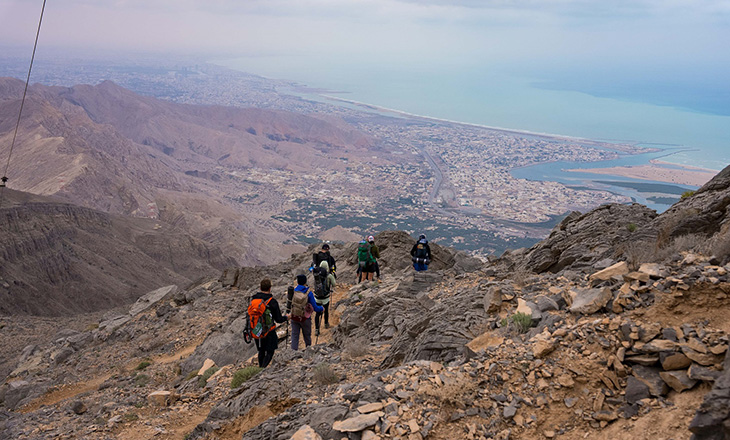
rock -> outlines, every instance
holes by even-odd
[[[199,370],[197,374],[198,376],[202,376],[207,370],[215,366],[216,365],[214,361],[212,359],[208,358],[204,361],[204,362],[202,366]]]
[[[678,352],[673,353],[661,352],[660,357],[661,364],[663,369],[667,371],[676,370],[680,370],[688,368],[692,363],[688,357],[682,353]]]
[[[679,371],[660,372],[661,377],[674,391],[681,392],[690,389],[696,385],[697,381],[689,378],[686,371],[678,370]]]
[[[615,277],[619,277],[629,273],[628,266],[626,262],[622,261],[590,275],[589,278],[590,281],[604,281],[609,280]]]
[[[643,283],[647,283],[650,279],[650,278],[649,274],[643,272],[635,271],[636,272],[631,272],[623,276],[623,279],[628,282],[634,281],[638,281]]]
[[[103,321],[99,323],[98,330],[103,332],[112,333],[116,330],[124,325],[131,320],[130,316],[126,315],[120,315]]]
[[[647,353],[657,353],[670,351],[674,351],[677,346],[677,343],[667,340],[662,339],[660,340],[655,340],[645,344],[637,349],[641,351]]]
[[[540,359],[545,357],[555,350],[557,345],[556,341],[552,339],[548,340],[544,340],[540,339],[541,340],[536,341],[533,347],[533,357]]]
[[[651,395],[656,397],[665,395],[668,393],[669,389],[667,385],[660,375],[660,369],[636,365],[632,368],[633,372],[633,376],[645,384],[648,388]]]
[[[378,421],[385,413],[379,411],[372,413],[359,415],[345,420],[334,422],[333,427],[334,430],[342,432],[359,432],[376,424]]]
[[[625,392],[625,396],[628,403],[633,404],[639,401],[650,397],[649,389],[647,385],[633,376],[629,376],[627,380],[627,384]]]
[[[558,303],[549,297],[545,296],[539,296],[536,301],[539,311],[543,313],[549,311],[556,311],[560,309]]]
[[[357,411],[363,414],[371,413],[376,411],[380,411],[384,408],[384,404],[381,402],[375,402],[369,404],[363,405],[357,408]]]
[[[625,362],[628,363],[637,364],[645,366],[652,366],[656,364],[661,358],[657,355],[637,355],[633,356],[625,356]]]
[[[503,412],[503,417],[506,419],[511,419],[515,416],[517,412],[517,408],[511,405],[509,406],[504,407]]]
[[[147,396],[147,399],[150,404],[155,406],[164,407],[168,406],[173,403],[176,399],[176,395],[175,395],[169,391],[160,390],[162,391],[155,391],[151,393]]]
[[[241,269],[235,268],[228,268],[224,269],[219,279],[219,281],[223,287],[228,287],[236,285],[239,275]]]
[[[722,363],[722,357],[717,355],[709,354],[705,354],[699,353],[693,350],[686,345],[682,345],[681,348],[683,353],[690,359],[694,362],[704,366],[711,366]]]
[[[322,437],[317,434],[311,426],[308,425],[304,425],[298,429],[290,439],[291,440],[322,440]]]
[[[75,400],[77,401],[72,402],[69,407],[71,411],[78,415],[84,414],[87,410],[87,408],[83,402],[79,400]]]
[[[592,416],[595,420],[607,422],[610,422],[615,420],[618,419],[618,415],[615,412],[604,410],[600,411],[596,411]]]
[[[361,440],[379,440],[380,438],[374,431],[370,430],[367,430],[363,431],[361,436]]]
[[[500,286],[492,285],[494,286],[489,286],[484,296],[484,303],[485,311],[489,314],[497,314],[501,310],[502,304],[502,290]]]
[[[139,298],[131,307],[129,313],[130,316],[135,316],[149,309],[156,304],[164,299],[171,298],[177,290],[177,285],[170,285],[150,292]]]
[[[612,293],[610,288],[606,288],[600,289],[595,288],[591,289],[574,289],[575,295],[570,310],[572,313],[591,314],[597,312],[604,307],[612,297]]]
[[[648,275],[652,278],[658,279],[666,276],[666,270],[660,264],[654,263],[643,263],[639,268],[638,272],[644,273]]]
[[[717,380],[722,374],[722,372],[710,369],[697,364],[692,363],[687,372],[689,378],[695,380],[699,380],[709,382],[713,382]]]

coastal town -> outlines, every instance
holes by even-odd
[[[139,67],[133,68],[101,65],[37,68],[35,80],[47,85],[97,84],[101,79],[111,80],[136,92],[180,103],[260,108],[286,111],[342,120],[374,139],[379,149],[389,152],[387,160],[371,160],[343,157],[346,167],[326,171],[294,172],[288,169],[266,169],[253,167],[244,171],[220,167],[212,171],[232,178],[227,197],[240,212],[259,215],[265,213],[280,229],[300,242],[315,241],[320,233],[337,226],[359,233],[389,229],[430,232],[432,238],[441,242],[485,254],[500,252],[507,248],[528,246],[547,233],[565,213],[575,210],[584,212],[604,203],[624,203],[632,201],[624,195],[587,188],[573,188],[554,182],[513,178],[509,171],[515,168],[553,161],[592,162],[616,158],[619,152],[640,152],[639,148],[496,130],[466,124],[403,116],[372,107],[313,97],[310,91],[295,83],[268,79],[207,64],[165,67]],[[0,64],[0,75],[14,75],[11,68]]]

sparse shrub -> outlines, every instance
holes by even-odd
[[[151,363],[151,362],[147,360],[145,360],[141,362],[135,367],[135,370],[139,370],[137,371],[143,370],[152,364]]]
[[[656,249],[654,244],[646,241],[630,241],[618,247],[615,257],[618,259],[623,258],[631,270],[637,270],[642,263],[651,262],[656,261]]]
[[[656,253],[656,257],[657,261],[665,261],[682,252],[691,251],[697,251],[706,240],[706,238],[701,234],[686,234],[675,238],[665,246],[658,249]]]
[[[257,366],[247,366],[247,367],[237,370],[234,374],[231,381],[231,388],[234,389],[238,388],[244,383],[250,379],[263,370],[263,369]]]
[[[99,327],[99,323],[91,323],[87,325],[85,329],[87,331],[92,331],[98,328]]]
[[[137,374],[134,379],[136,386],[140,387],[144,387],[145,386],[149,383],[150,379],[150,377],[144,374]]]
[[[503,327],[507,327],[509,324],[509,320],[506,318],[502,318],[500,321],[500,327],[505,328]]]
[[[199,376],[198,383],[199,387],[205,387],[209,378],[219,370],[219,368],[215,366],[208,368],[200,377]]]
[[[682,200],[692,196],[697,192],[693,190],[688,190],[681,194],[680,200]]]
[[[531,328],[532,324],[532,316],[524,313],[518,312],[511,316],[511,320],[514,324],[520,333],[526,333]]]
[[[339,382],[340,378],[337,373],[333,371],[331,367],[325,363],[321,363],[315,367],[313,371],[313,377],[314,381],[322,385],[328,385],[333,384]]]
[[[187,381],[192,379],[197,376],[197,372],[198,371],[194,370],[187,374],[185,381],[186,380]]]
[[[628,231],[632,233],[636,231],[638,227],[637,226],[635,223],[630,223],[626,225]]]
[[[441,407],[445,406],[458,407],[463,406],[464,402],[473,399],[477,390],[478,382],[470,378],[462,376],[457,376],[453,381],[445,383],[442,387],[431,383],[427,383],[420,387],[419,394],[424,397],[427,401],[435,403]]]
[[[363,337],[348,341],[344,349],[345,354],[352,359],[363,357],[369,354],[370,350],[369,341]]]
[[[730,230],[717,233],[704,243],[701,250],[704,254],[714,256],[722,260],[727,256],[730,255]]]
[[[133,412],[129,412],[131,413],[127,413],[123,416],[123,420],[126,422],[133,422],[139,420],[139,416],[135,413]]]

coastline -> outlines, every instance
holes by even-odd
[[[651,159],[649,164],[643,165],[622,166],[601,168],[582,168],[566,169],[565,172],[573,172],[617,176],[641,180],[646,180],[698,187],[702,186],[714,177],[718,171],[691,166],[679,165],[655,159]]]
[[[621,152],[631,154],[648,153],[662,151],[659,148],[641,147],[628,143],[614,143],[573,136],[506,128],[466,122],[417,114],[358,101],[324,94],[318,94],[329,100],[338,101],[383,113],[388,113],[403,117],[424,121],[444,123],[489,130],[507,134],[529,136],[546,139],[575,142],[582,144],[596,146]]]

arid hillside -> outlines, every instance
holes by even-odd
[[[408,254],[414,239],[401,231],[377,233],[383,282],[355,283],[356,242],[331,246],[338,268],[338,283],[333,297],[331,323],[307,350],[289,350],[285,325],[273,363],[262,371],[255,366],[255,348],[242,339],[247,302],[264,276],[273,279],[273,293],[282,304],[287,286],[308,267],[315,246],[276,265],[225,269],[219,277],[201,280],[185,288],[173,285],[150,292],[134,304],[102,316],[86,315],[51,322],[29,317],[0,319],[0,335],[6,340],[0,370],[8,375],[0,389],[0,435],[10,438],[173,439],[501,439],[725,439],[730,418],[730,303],[730,167],[661,216],[638,205],[612,205],[567,217],[546,240],[487,263],[432,242],[433,261],[427,272],[413,272]]]

